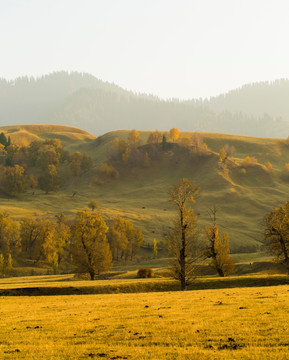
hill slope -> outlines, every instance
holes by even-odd
[[[59,72],[36,79],[23,77],[9,82],[0,78],[0,125],[23,124],[37,124],[41,123],[66,125],[80,127],[96,135],[119,129],[131,129],[135,128],[143,130],[157,129],[164,130],[175,126],[184,131],[204,131],[228,133],[253,136],[278,137],[285,138],[289,135],[288,108],[287,102],[288,88],[288,81],[278,82],[274,85],[263,83],[246,86],[240,90],[236,90],[208,101],[198,100],[187,101],[171,100],[165,101],[153,96],[129,92],[113,84],[105,83],[88,74]]]
[[[200,185],[201,190],[194,208],[199,218],[201,228],[210,222],[208,211],[215,203],[218,209],[217,220],[223,230],[228,231],[233,251],[254,251],[260,248],[262,240],[261,220],[272,207],[282,205],[288,197],[289,184],[280,177],[283,165],[289,162],[289,148],[283,140],[235,136],[209,133],[202,133],[203,140],[210,148],[209,156],[192,156],[185,150],[176,146],[167,151],[159,150],[161,154],[158,159],[152,160],[149,167],[125,167],[120,170],[120,177],[116,180],[107,181],[101,186],[95,184],[95,176],[100,165],[107,160],[115,137],[121,138],[126,140],[129,132],[124,130],[108,133],[97,139],[81,130],[66,127],[40,126],[7,127],[0,130],[12,135],[22,136],[25,131],[25,139],[60,137],[66,150],[85,152],[93,157],[94,167],[90,172],[78,178],[72,178],[62,186],[59,192],[46,195],[38,189],[34,196],[28,191],[20,199],[1,198],[0,211],[5,210],[17,220],[26,214],[52,217],[62,212],[72,217],[76,211],[86,209],[90,200],[95,199],[99,204],[99,209],[108,220],[117,215],[123,216],[142,228],[145,235],[145,241],[151,243],[154,238],[161,241],[175,214],[174,208],[169,201],[168,188],[177,180],[183,177],[191,179],[196,185]],[[227,170],[220,166],[218,154],[221,147],[227,144],[236,148],[235,156],[227,162]],[[258,158],[258,163],[247,167],[242,166],[243,159],[248,155]],[[143,131],[140,136],[144,145],[150,133]],[[264,165],[269,161],[273,164],[273,173],[268,172]],[[194,133],[181,133],[187,136],[194,136]],[[76,190],[78,195],[72,196]]]

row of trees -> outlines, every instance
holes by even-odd
[[[109,227],[100,213],[92,213],[83,211],[78,212],[74,220],[69,222],[63,214],[56,216],[56,220],[52,221],[48,219],[39,219],[27,216],[18,223],[14,221],[5,213],[0,213],[0,254],[6,262],[12,258],[16,261],[22,259],[26,259],[33,260],[35,264],[42,260],[44,260],[51,264],[56,273],[61,264],[69,263],[74,266],[75,270],[81,273],[88,272],[92,280],[102,272],[110,269],[113,260],[124,259],[122,260],[132,259],[143,242],[143,235],[140,229],[136,229],[130,222],[120,217],[114,218]]]
[[[171,230],[168,235],[170,251],[173,257],[173,261],[172,268],[175,278],[179,280],[181,284],[181,289],[185,290],[187,286],[195,276],[196,263],[202,259],[211,259],[211,264],[216,270],[219,275],[223,277],[232,273],[235,267],[230,255],[228,235],[224,232],[220,237],[219,228],[216,223],[216,206],[209,210],[212,220],[212,225],[205,227],[207,242],[205,247],[198,242],[200,235],[197,217],[190,205],[195,202],[196,196],[200,189],[196,187],[187,179],[180,179],[169,191],[171,201],[176,205],[177,214]],[[285,204],[279,208],[273,209],[264,217],[264,243],[267,247],[270,253],[274,255],[286,268],[289,275],[289,202],[285,202]]]

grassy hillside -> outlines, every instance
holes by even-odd
[[[30,190],[19,198],[1,198],[0,211],[6,211],[16,219],[20,219],[26,214],[52,217],[62,212],[70,216],[86,208],[90,200],[96,200],[99,204],[99,209],[108,220],[117,215],[125,217],[141,228],[145,236],[145,242],[151,243],[154,238],[161,241],[175,214],[174,207],[170,204],[167,190],[178,178],[187,177],[200,187],[200,192],[194,207],[199,219],[201,229],[210,222],[208,211],[215,203],[218,209],[217,220],[223,230],[229,233],[232,251],[258,250],[262,241],[261,219],[272,207],[282,205],[288,198],[289,183],[280,178],[283,165],[289,162],[289,147],[285,145],[284,140],[246,137],[208,133],[202,133],[203,140],[211,149],[210,155],[206,157],[189,157],[181,150],[173,155],[170,151],[164,152],[161,159],[152,161],[148,168],[124,168],[117,180],[112,180],[101,186],[95,185],[94,179],[98,165],[106,161],[115,137],[127,139],[129,130],[114,131],[97,138],[79,129],[61,126],[28,125],[0,128],[16,142],[28,142],[34,139],[60,138],[65,148],[71,152],[78,151],[85,152],[93,157],[94,169],[78,178],[73,178],[63,184],[59,192],[46,194],[39,190],[33,196]],[[235,156],[227,162],[228,172],[220,168],[218,154],[221,147],[227,144],[236,148]],[[258,164],[245,169],[241,166],[243,159],[248,155],[258,158]],[[145,144],[150,132],[142,131],[140,137]],[[273,173],[268,173],[264,166],[269,161],[273,166]],[[192,136],[193,132],[180,134]],[[72,196],[76,190],[78,195]]]

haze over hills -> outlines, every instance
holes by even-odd
[[[79,127],[95,135],[100,135],[117,129],[166,130],[172,127],[177,127],[183,131],[202,131],[217,132],[253,136],[286,138],[289,133],[289,111],[287,103],[287,96],[289,92],[289,80],[279,80],[272,83],[258,83],[244,86],[240,89],[233,90],[227,94],[203,100],[180,101],[176,99],[164,101],[152,95],[138,94],[123,89],[119,86],[101,81],[88,74],[78,73],[57,72],[37,79],[24,77],[11,81],[0,79],[0,126],[19,124],[59,124]]]

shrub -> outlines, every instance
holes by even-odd
[[[118,171],[112,166],[111,166],[106,163],[102,163],[98,171],[99,174],[106,178],[117,179],[118,179],[119,175]]]
[[[137,276],[140,278],[152,278],[154,276],[154,272],[153,269],[149,268],[140,268],[138,271]]]
[[[267,162],[265,166],[265,169],[267,173],[272,173],[273,171],[273,167],[271,163],[269,162]]]
[[[243,167],[247,168],[249,167],[253,167],[257,165],[258,164],[258,160],[254,157],[247,156],[247,158],[246,156],[242,163]]]

